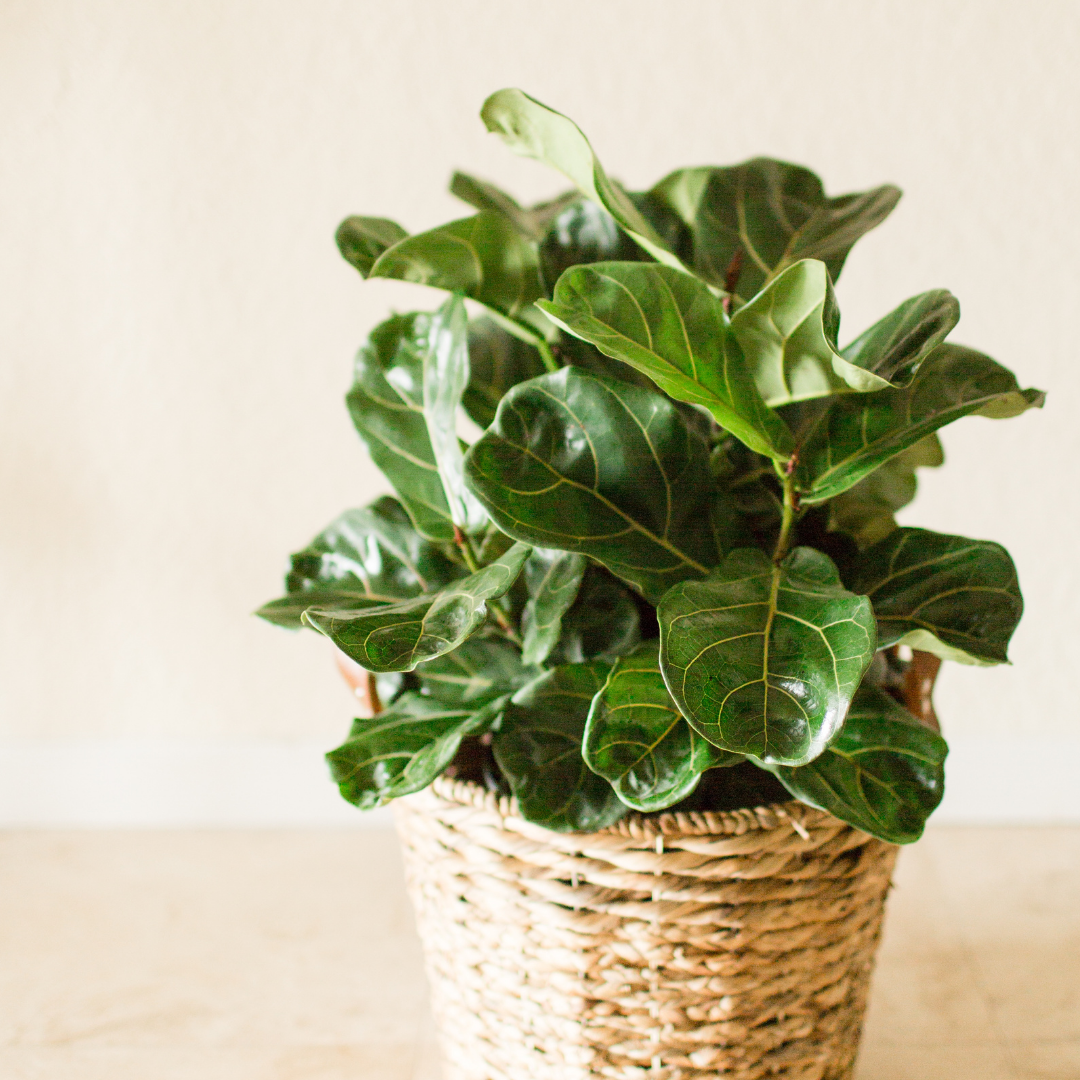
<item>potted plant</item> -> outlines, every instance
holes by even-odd
[[[1044,400],[988,356],[947,339],[960,317],[957,299],[941,288],[907,299],[841,349],[835,284],[853,242],[888,216],[901,194],[894,186],[830,198],[813,172],[772,159],[674,171],[646,192],[629,193],[608,177],[581,131],[568,119],[517,90],[500,90],[483,105],[482,120],[514,150],[562,171],[574,190],[529,209],[489,184],[457,173],[450,188],[476,212],[415,236],[385,218],[348,217],[336,235],[342,254],[361,274],[433,285],[449,294],[437,311],[393,315],[361,347],[347,403],[357,430],[398,495],[343,514],[292,559],[285,596],[259,610],[266,620],[327,635],[372,707],[328,760],[344,797],[364,809],[395,800],[451,1077],[847,1077],[851,1071],[895,845],[914,842],[942,796],[945,749],[928,697],[940,657],[977,665],[1001,663],[1023,606],[1011,557],[997,544],[897,525],[893,514],[914,497],[917,469],[943,463],[936,430],[964,416],[1012,417]]]

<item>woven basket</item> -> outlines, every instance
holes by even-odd
[[[557,834],[524,821],[512,800],[491,795],[473,783],[442,778],[424,792],[395,801],[410,894],[416,910],[444,1057],[444,1080],[695,1080],[699,1078],[841,1080],[852,1074],[895,849],[798,802],[723,813],[632,815],[600,833]]]

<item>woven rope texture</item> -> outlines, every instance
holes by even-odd
[[[725,813],[634,815],[597,834],[556,834],[522,820],[514,804],[467,782],[439,779],[430,789],[394,802],[409,886],[422,939],[444,1058],[444,1080],[676,1080],[784,1078],[788,1080],[847,1080],[852,1074],[895,849],[799,803]]]

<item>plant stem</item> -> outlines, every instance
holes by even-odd
[[[798,495],[795,488],[794,472],[795,458],[793,457],[788,461],[782,477],[783,489],[783,507],[780,532],[777,541],[773,556],[773,562],[778,565],[783,559],[787,553],[798,506]]]
[[[512,642],[520,648],[522,644],[522,640],[518,633],[514,630],[505,611],[502,608],[502,600],[497,601],[492,601],[489,609],[493,615],[500,629]]]
[[[538,338],[536,345],[542,360],[547,371],[553,373],[558,371],[560,367],[551,350],[549,345],[542,338]]]
[[[455,542],[459,549],[470,572],[475,573],[478,569],[478,565],[470,543],[468,539],[459,527],[455,523],[454,528],[454,536]]]

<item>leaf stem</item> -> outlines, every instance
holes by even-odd
[[[799,498],[795,486],[794,471],[797,457],[793,455],[786,463],[781,477],[783,485],[783,507],[780,531],[773,555],[773,561],[777,566],[786,555],[790,544],[792,532],[799,506]]]
[[[542,338],[538,337],[536,342],[536,346],[540,354],[543,363],[548,372],[552,373],[556,372],[561,368],[558,362],[555,358],[548,343]]]
[[[462,531],[455,523],[454,528],[454,540],[460,551],[468,568],[471,573],[476,573],[479,568],[469,540]]]
[[[516,645],[520,648],[522,645],[522,640],[520,636],[513,628],[506,613],[502,608],[501,601],[492,601],[490,609],[501,631]]]

